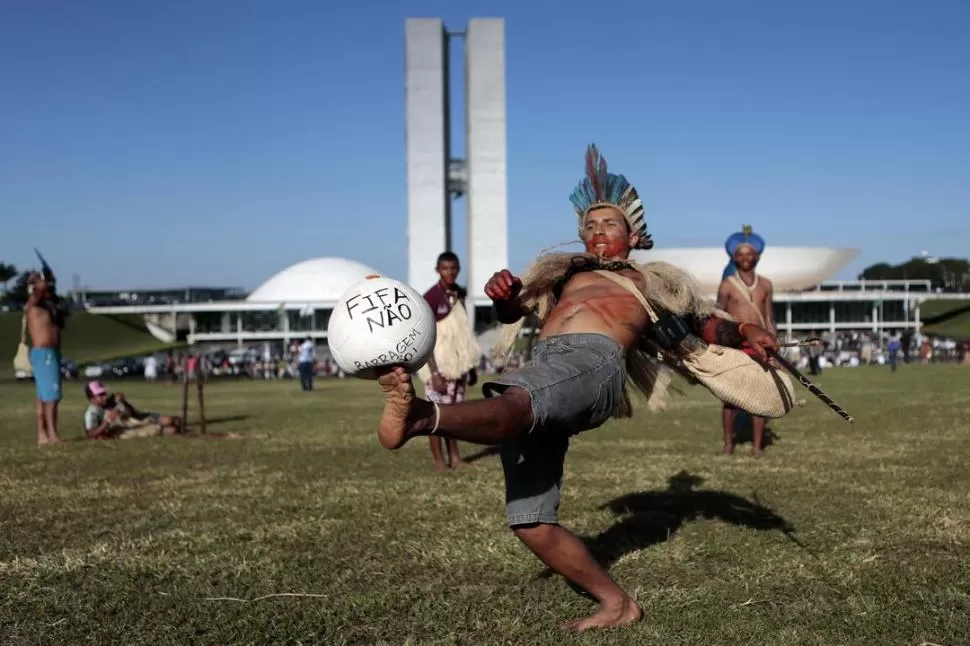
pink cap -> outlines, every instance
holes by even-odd
[[[93,380],[88,382],[87,387],[92,396],[99,396],[106,393],[107,390],[100,381]]]

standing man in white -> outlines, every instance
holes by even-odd
[[[144,378],[150,383],[154,384],[158,375],[158,361],[154,355],[149,355],[144,361]]]
[[[299,347],[298,364],[299,372],[301,383],[301,387],[304,392],[309,392],[313,390],[313,383],[315,358],[315,346],[311,337],[308,335]]]

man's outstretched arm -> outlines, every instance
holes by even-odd
[[[767,348],[778,350],[778,343],[776,337],[769,332],[755,325],[746,323],[740,324],[713,315],[707,319],[701,319],[694,322],[698,327],[699,336],[707,343],[720,345],[733,348],[741,348],[746,344],[762,358],[767,359]]]
[[[706,319],[699,319],[695,322],[698,327],[697,331],[703,340],[709,344],[715,344],[733,348],[741,348],[746,339],[742,334],[738,323],[713,315]]]

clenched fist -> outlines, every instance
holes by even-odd
[[[509,270],[504,269],[492,275],[486,284],[484,290],[486,295],[494,302],[507,302],[517,297],[522,287],[522,280],[514,276]]]
[[[776,351],[780,348],[776,337],[768,331],[760,327],[750,324],[744,324],[742,334],[749,346],[763,359],[768,359],[767,349]]]

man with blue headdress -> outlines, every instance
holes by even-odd
[[[730,259],[723,273],[717,301],[718,307],[727,312],[739,323],[754,325],[776,334],[776,328],[773,313],[773,287],[770,280],[756,273],[755,269],[765,248],[765,242],[762,237],[754,233],[751,226],[745,225],[741,231],[733,233],[725,242],[725,249]],[[722,416],[724,435],[723,453],[732,454],[734,450],[734,432],[738,408],[729,402],[724,402]],[[756,456],[763,455],[763,441],[766,418],[752,415],[753,451]]]

